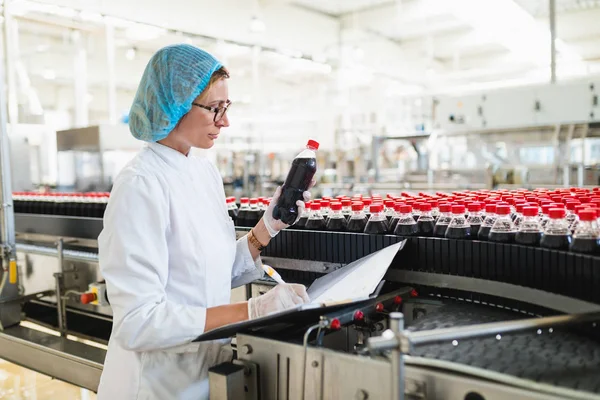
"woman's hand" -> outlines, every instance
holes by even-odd
[[[276,236],[280,231],[290,226],[279,220],[274,219],[273,214],[274,208],[278,201],[281,194],[282,188],[278,187],[275,192],[269,205],[263,216],[263,222],[269,233],[272,238]],[[311,200],[311,196],[310,189],[315,185],[316,181],[312,180],[307,191],[303,192],[303,200],[298,200],[296,204],[298,207],[298,217],[294,223],[296,223],[304,211],[306,207],[305,203]]]
[[[299,284],[279,284],[263,295],[252,298],[248,301],[248,319],[254,319],[259,318],[273,313],[278,312],[303,304],[311,302],[304,286]]]

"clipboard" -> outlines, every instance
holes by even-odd
[[[383,277],[398,251],[402,249],[406,241],[404,240],[373,253],[324,276],[316,280],[307,291],[311,295],[315,296],[315,301],[256,319],[243,321],[223,326],[204,333],[196,338],[193,342],[199,342],[226,338],[234,336],[239,333],[256,333],[267,330],[271,331],[295,325],[306,325],[316,322],[323,315],[334,313],[348,307],[353,307],[357,308],[365,306],[378,296],[384,284]],[[349,290],[354,290],[359,286],[364,292],[353,292],[352,296],[334,297],[344,292],[343,287],[350,284]],[[369,270],[376,264],[376,271]],[[364,282],[357,283],[360,277]],[[371,290],[365,294],[365,290]],[[320,298],[327,301],[319,301]]]

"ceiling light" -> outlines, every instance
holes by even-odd
[[[262,33],[266,31],[266,26],[264,22],[262,20],[255,16],[254,15],[251,19],[249,27],[250,31],[254,33]]]

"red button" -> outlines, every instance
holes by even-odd
[[[412,297],[416,297],[418,296],[418,292],[414,289],[410,292],[410,296]]]
[[[339,320],[339,319],[336,318],[332,320],[330,324],[330,329],[335,330],[339,330],[341,328],[341,324]]]
[[[384,310],[384,305],[381,303],[377,303],[375,307],[375,310],[378,312],[383,312]]]
[[[364,319],[364,314],[361,310],[357,310],[354,314],[353,320],[354,319],[356,321],[363,321]]]
[[[94,293],[85,293],[80,295],[80,302],[83,304],[88,304],[92,302],[97,300],[97,295]]]
[[[402,303],[403,300],[401,296],[395,296],[394,300],[394,304],[397,305],[403,304]]]

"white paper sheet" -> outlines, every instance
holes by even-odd
[[[398,251],[403,245],[405,241],[402,241],[371,254],[341,268],[314,281],[307,291],[312,303],[330,304],[368,298],[375,290],[377,286],[383,278],[386,272]]]

